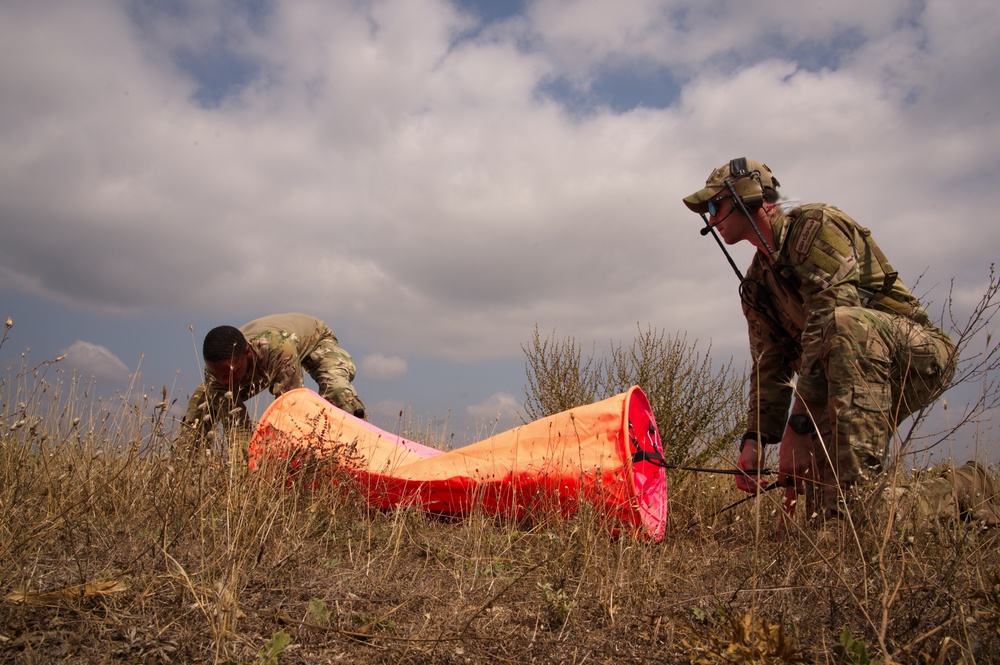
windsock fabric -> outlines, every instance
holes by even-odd
[[[625,393],[529,423],[470,445],[448,451],[428,447],[380,429],[337,408],[307,388],[290,391],[274,401],[264,413],[249,446],[250,470],[259,468],[267,460],[286,460],[292,473],[299,467],[321,468],[324,461],[336,472],[328,476],[318,475],[315,482],[334,481],[337,472],[350,474],[371,505],[384,510],[407,504],[438,514],[463,515],[477,510],[521,519],[538,509],[554,509],[566,516],[574,514],[585,501],[601,510],[614,530],[634,531],[637,535],[659,541],[664,536],[668,505],[666,477],[659,434],[647,398],[638,386]]]

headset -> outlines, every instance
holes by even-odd
[[[725,185],[731,194],[735,204],[741,211],[769,254],[774,252],[761,233],[754,219],[754,215],[764,203],[764,190],[761,180],[761,174],[759,170],[750,170],[745,157],[731,159],[729,164],[730,175],[724,181]],[[722,250],[742,283],[743,276],[706,217],[702,212],[702,217],[706,226],[700,230],[701,235],[707,235],[711,233]],[[777,181],[772,177],[773,184],[777,186]]]
[[[730,176],[725,180],[729,189],[743,204],[747,208],[755,212],[762,205],[764,198],[764,193],[760,174],[759,170],[749,171],[746,157],[742,157],[729,160]]]

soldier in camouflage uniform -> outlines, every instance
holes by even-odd
[[[337,338],[324,321],[298,312],[261,317],[238,328],[223,326],[213,328],[206,336],[203,347],[203,354],[206,364],[206,383],[197,388],[190,399],[184,422],[189,434],[208,434],[220,422],[225,429],[247,433],[252,426],[247,413],[246,401],[267,389],[276,397],[287,391],[304,386],[303,369],[316,381],[320,395],[339,408],[360,418],[364,418],[365,408],[351,383],[355,376],[355,365],[350,355],[340,347]]]
[[[762,469],[763,445],[780,443],[778,483],[807,493],[807,507],[834,517],[842,512],[845,490],[882,469],[887,460],[891,438],[901,420],[932,403],[948,386],[955,371],[955,346],[947,333],[936,326],[887,261],[868,230],[835,207],[821,203],[789,207],[778,205],[778,182],[765,164],[741,158],[713,170],[703,189],[683,199],[689,210],[709,214],[708,223],[730,245],[747,240],[758,249],[740,289],[752,353],[747,430],[741,442],[738,466],[753,473],[737,477],[737,487],[752,492],[765,482],[752,472]]]

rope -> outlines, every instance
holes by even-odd
[[[705,473],[710,473],[730,475],[755,476],[770,475],[776,473],[771,469],[725,469],[694,467],[667,463],[662,454],[657,450],[649,451],[644,451],[635,435],[632,423],[628,421],[628,428],[630,432],[629,438],[636,451],[632,456],[632,463],[646,462],[665,469],[671,469]],[[774,481],[759,491],[749,495],[713,513],[709,518],[713,518],[763,493],[770,491],[779,486],[778,482]],[[650,424],[650,434],[656,433],[654,427]]]
[[[733,475],[770,475],[775,473],[773,470],[767,469],[756,470],[752,469],[725,469],[694,467],[667,463],[661,454],[655,451],[644,451],[640,449],[632,456],[633,463],[644,462],[648,462],[654,465],[667,469],[683,470],[695,472],[710,473]],[[638,442],[633,438],[633,443],[638,448]]]

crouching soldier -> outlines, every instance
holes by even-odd
[[[853,487],[884,472],[892,438],[900,421],[933,403],[950,384],[956,368],[956,347],[946,332],[936,326],[886,258],[869,231],[839,209],[828,204],[782,205],[777,179],[766,164],[739,157],[714,169],[703,188],[683,200],[689,209],[702,215],[708,233],[717,233],[728,246],[746,242],[757,250],[740,286],[752,357],[747,415],[748,429],[740,444],[738,467],[747,473],[735,478],[738,488],[753,493],[762,485],[763,446],[779,445],[779,485],[788,487],[789,506],[797,493],[806,495],[808,510],[832,518],[843,517]]]
[[[304,370],[316,381],[320,395],[337,407],[359,418],[365,418],[365,408],[352,384],[356,370],[351,356],[341,347],[331,329],[320,319],[302,313],[288,313],[262,317],[240,327],[220,326],[209,331],[204,340],[205,382],[192,393],[182,426],[181,445],[189,446],[214,433],[216,426],[222,424],[230,443],[237,441],[242,448],[253,426],[247,412],[246,401],[267,389],[275,397],[294,389],[304,387]]]

